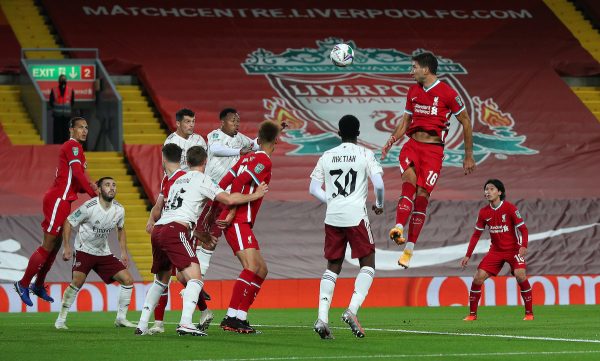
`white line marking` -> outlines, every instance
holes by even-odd
[[[324,356],[307,356],[285,357],[265,357],[261,358],[225,359],[202,359],[184,360],[187,361],[266,361],[289,360],[315,360],[319,359],[323,360],[336,359],[360,359],[413,358],[435,358],[458,357],[474,357],[505,356],[522,356],[545,355],[558,355],[581,354],[591,354],[600,353],[600,350],[589,350],[585,351],[558,351],[554,352],[550,351],[530,352],[505,352],[483,353],[463,353],[433,354],[395,354],[386,355],[382,354],[374,355],[346,355]]]
[[[594,339],[557,338],[555,337],[531,336],[494,334],[468,333],[416,330],[396,329],[374,328],[363,328],[367,331],[383,332],[402,333],[441,335],[453,336],[474,337],[485,337],[498,338],[517,339],[530,340],[549,341],[568,342],[585,343],[600,344],[600,340]],[[299,328],[312,330],[312,326],[284,325],[276,325],[254,324],[255,327],[272,328]],[[46,325],[50,323],[34,322],[22,322],[23,325]],[[330,327],[330,329],[336,329],[345,330],[349,327]],[[164,322],[164,324],[176,325],[179,322]]]

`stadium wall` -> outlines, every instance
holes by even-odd
[[[365,301],[363,307],[448,306],[467,306],[469,288],[473,277],[416,277],[414,278],[380,278],[375,280]],[[548,275],[529,277],[533,290],[533,300],[535,305],[551,305],[600,304],[600,275]],[[315,308],[317,304],[320,279],[297,279],[295,280],[270,280],[264,283],[261,293],[254,304],[253,308]],[[72,311],[116,311],[119,289],[118,285],[108,285],[98,282],[92,282],[84,285],[72,307]],[[34,307],[25,307],[12,288],[12,284],[0,284],[0,312],[58,312],[61,306],[60,299],[68,283],[51,283],[48,291],[57,301],[53,303],[40,302],[33,296]],[[489,306],[504,305],[513,306],[522,304],[516,280],[512,277],[497,277],[486,281],[481,300],[481,305]],[[235,280],[226,281],[206,281],[205,288],[212,298],[208,305],[213,309],[226,309],[230,298]],[[354,286],[354,278],[344,278],[337,281],[332,307],[345,307],[351,297]],[[144,296],[151,283],[135,283],[129,310],[141,310],[144,300]],[[182,300],[179,293],[183,287],[177,282],[173,282],[169,288],[170,296],[167,310],[182,310]]]

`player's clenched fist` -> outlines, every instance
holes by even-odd
[[[394,144],[395,142],[396,144],[397,139],[396,137],[392,135],[386,143],[382,149],[381,156],[380,160],[384,160],[387,156],[388,151],[389,151]]]

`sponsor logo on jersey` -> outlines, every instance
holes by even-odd
[[[378,159],[380,155],[380,149],[401,119],[405,109],[407,91],[415,82],[410,74],[412,57],[427,50],[419,49],[411,54],[404,53],[395,49],[363,48],[356,54],[353,66],[342,68],[334,66],[329,59],[329,52],[335,44],[344,42],[357,49],[355,42],[336,38],[330,38],[323,40],[317,40],[315,48],[288,49],[278,55],[267,49],[260,48],[249,54],[242,66],[248,75],[263,75],[277,94],[264,100],[265,118],[277,123],[284,122],[289,126],[282,132],[281,140],[296,147],[286,154],[314,156],[339,145],[341,141],[337,133],[340,114],[354,114],[363,121],[374,125],[361,127],[359,144],[373,150]],[[539,152],[522,145],[528,138],[513,131],[514,121],[511,114],[502,112],[492,98],[484,99],[467,94],[458,77],[468,75],[467,70],[459,63],[438,55],[438,78],[449,85],[459,93],[455,100],[461,107],[465,106],[475,129],[473,133],[475,162],[479,164],[491,156],[502,159],[517,155],[531,155]],[[464,154],[462,130],[458,120],[450,121],[447,131],[444,161],[445,166],[462,167]],[[383,166],[397,166],[402,141],[389,151],[387,158],[381,162]],[[427,114],[437,113],[438,107],[428,107]]]

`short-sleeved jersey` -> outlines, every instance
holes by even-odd
[[[482,208],[479,212],[475,228],[478,230],[483,231],[486,226],[489,228],[491,243],[490,251],[518,251],[522,244],[520,236],[517,233],[517,229],[525,224],[525,223],[518,209],[512,203],[503,200],[497,208],[493,208],[491,204]]]
[[[406,134],[409,136],[418,130],[422,130],[428,132],[435,132],[444,142],[449,127],[449,123],[451,115],[456,115],[465,110],[465,104],[457,92],[446,83],[436,80],[428,89],[419,84],[411,86],[408,91],[405,112],[412,116],[412,120]]]
[[[169,191],[174,182],[180,177],[186,174],[182,169],[177,169],[176,171],[171,174],[171,176],[166,175],[164,176],[162,181],[161,182],[160,195],[162,195],[164,199],[163,211],[166,209],[167,205],[166,200],[168,199]]]
[[[272,163],[269,156],[263,150],[246,154],[240,158],[238,162],[230,169],[230,173],[236,178],[246,172],[250,177],[250,180],[241,187],[240,193],[245,194],[252,194],[260,183],[264,182],[269,185],[271,178]],[[263,197],[259,199],[243,204],[237,206],[236,214],[233,223],[248,223],[252,226],[254,223],[262,202]],[[224,178],[220,184],[221,187],[226,187],[225,182],[227,178]],[[232,186],[232,192],[236,190],[235,185],[236,180],[234,180],[234,186]]]
[[[124,222],[125,212],[123,206],[114,199],[109,209],[104,209],[100,203],[98,197],[89,200],[82,205],[67,218],[72,227],[79,227],[75,242],[75,250],[98,256],[110,255],[111,253],[108,243],[109,234],[117,227],[121,230],[124,226]]]
[[[168,196],[165,202],[166,205],[160,218],[155,225],[162,225],[177,221],[192,224],[196,223],[208,199],[213,200],[217,195],[224,191],[218,185],[207,176],[201,172],[197,171],[190,171],[181,176],[171,185]]]
[[[59,160],[56,170],[56,174],[54,182],[50,190],[54,192],[64,200],[73,201],[77,199],[77,194],[82,188],[74,177],[73,170],[74,163],[79,163],[84,170],[87,166],[86,160],[82,145],[77,141],[75,139],[71,138],[60,147]]]
[[[237,162],[240,158],[240,155],[226,156],[216,156],[209,148],[214,144],[219,144],[225,147],[235,149],[240,149],[246,147],[251,146],[253,142],[251,139],[240,133],[238,133],[232,137],[221,131],[221,129],[216,129],[208,134],[208,160],[206,168],[206,174],[218,183],[223,177]]]
[[[193,146],[200,146],[206,150],[207,150],[207,146],[205,140],[201,135],[194,133],[186,139],[181,137],[175,131],[165,139],[164,145],[172,143],[178,145],[182,150],[182,154],[180,164],[180,168],[187,171],[190,168],[187,164],[187,150]]]
[[[357,226],[367,215],[366,204],[368,192],[368,178],[372,175],[384,172],[372,151],[356,144],[350,143],[343,143],[338,146],[325,152],[319,159],[316,166],[311,174],[311,178],[324,183],[327,202],[327,207],[325,223],[332,226],[341,227],[348,227]]]

